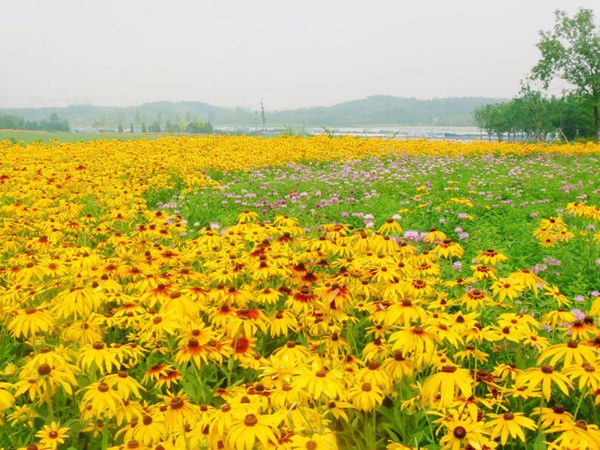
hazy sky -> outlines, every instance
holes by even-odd
[[[262,98],[267,110],[331,104],[376,94],[425,98],[459,96],[513,97],[519,90],[519,83],[538,59],[539,30],[552,30],[556,8],[573,13],[580,7],[592,8],[600,21],[600,0],[330,0],[170,0],[0,0],[0,107],[57,106],[72,104],[132,105],[155,100],[192,100],[257,109]]]

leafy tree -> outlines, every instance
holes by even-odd
[[[123,125],[120,122],[118,125],[118,133],[123,133],[124,131]]]
[[[541,58],[532,70],[533,78],[542,81],[546,89],[553,78],[558,78],[568,82],[578,94],[587,99],[593,109],[596,141],[600,139],[600,30],[594,22],[593,10],[581,8],[573,17],[569,17],[564,11],[557,10],[555,13],[556,23],[553,31],[540,33],[541,39],[537,46],[542,54]]]
[[[159,123],[158,121],[154,121],[149,127],[148,130],[152,133],[159,133],[161,132],[161,128]]]
[[[213,132],[213,125],[209,122],[205,122],[200,120],[196,120],[188,123],[185,130],[189,133],[204,133],[209,134]]]

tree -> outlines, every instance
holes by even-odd
[[[593,10],[581,8],[571,19],[566,12],[558,10],[555,13],[556,23],[553,31],[545,32],[540,32],[541,39],[537,46],[542,54],[541,58],[532,70],[533,78],[542,81],[546,89],[554,78],[562,79],[572,85],[575,92],[587,99],[592,106],[594,115],[596,140],[600,142],[600,29],[594,22]]]
[[[199,120],[195,120],[197,121],[189,122],[186,127],[186,131],[193,134],[200,133],[208,134],[213,133],[213,127],[210,122],[206,122]]]
[[[118,126],[118,133],[123,133],[124,131],[124,129],[122,123],[119,123]]]

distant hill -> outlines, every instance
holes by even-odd
[[[378,95],[359,100],[350,101],[327,107],[315,107],[271,112],[265,104],[265,122],[267,127],[282,126],[308,127],[331,126],[339,127],[368,126],[472,126],[471,114],[475,108],[482,105],[507,101],[503,99],[476,97],[460,97],[425,100]],[[172,102],[162,101],[126,107],[114,107],[87,105],[49,108],[0,108],[0,112],[19,115],[29,120],[39,120],[48,118],[52,113],[57,113],[61,119],[68,119],[71,129],[88,128],[115,128],[120,124],[127,129],[133,124],[137,128],[157,122],[163,127],[166,122],[186,124],[194,120],[210,121],[215,126],[234,126],[243,127],[262,126],[262,118],[260,112],[242,108],[229,108],[216,106],[201,102]]]

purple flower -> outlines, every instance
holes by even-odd
[[[349,213],[347,212],[342,212],[341,215],[342,218],[345,218],[349,216]]]
[[[221,227],[219,222],[214,222],[210,223],[210,228],[214,230],[219,230],[220,228]]]
[[[455,261],[453,264],[453,268],[458,271],[462,269],[462,263],[459,261]]]
[[[415,230],[406,230],[403,235],[405,239],[409,240],[413,240],[415,241],[419,240],[419,232]]]
[[[547,265],[543,264],[537,264],[533,267],[533,271],[535,274],[539,274],[539,273],[544,271],[547,269]]]
[[[551,266],[559,266],[561,265],[561,261],[552,257],[547,257],[542,260],[548,265]]]
[[[458,235],[458,236],[460,240],[465,240],[469,238],[469,234],[465,232],[463,232]]]
[[[455,227],[454,231],[457,233],[462,233],[463,231],[464,230],[460,227],[459,226]]]
[[[581,321],[582,320],[585,318],[585,315],[581,310],[577,309],[571,309],[571,311],[570,312],[575,315],[575,320]]]
[[[458,216],[459,219],[465,219],[469,216],[465,213],[459,213]]]
[[[574,297],[574,301],[580,303],[584,301],[584,297],[582,295],[578,295]]]

